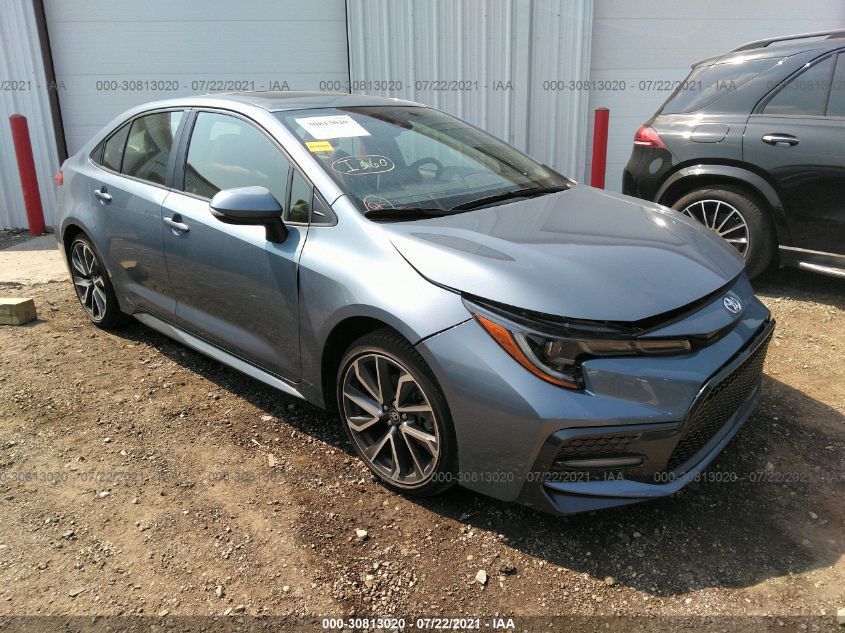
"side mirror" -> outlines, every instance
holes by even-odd
[[[280,204],[276,199],[266,188],[259,186],[234,188],[220,191],[213,197],[209,205],[213,216],[224,223],[242,225],[265,225],[267,240],[276,243],[281,243],[285,241],[288,231],[281,218],[283,210]]]

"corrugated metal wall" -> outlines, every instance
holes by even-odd
[[[46,222],[50,226],[55,203],[55,194],[53,177],[58,166],[58,157],[50,109],[47,82],[42,61],[32,0],[1,0],[0,5],[0,81],[8,82],[0,92],[0,228],[18,228],[28,226],[8,119],[11,114],[21,114],[27,117]]]
[[[568,89],[569,83],[588,78],[592,12],[592,0],[410,0],[402,2],[387,0],[347,0],[352,92],[401,97],[432,105],[483,128],[568,175],[581,179],[585,156],[586,92]]]
[[[74,153],[103,126],[128,108],[158,99],[230,90],[319,90],[321,85],[344,84],[348,78],[345,5],[343,0],[287,0],[278,3],[271,0],[204,0],[200,2],[174,2],[170,0],[44,0],[46,17],[55,65],[56,78],[66,84],[59,97],[69,153]]]

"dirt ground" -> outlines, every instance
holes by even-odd
[[[28,230],[24,229],[0,229],[0,250],[23,243],[31,238]]]
[[[98,330],[87,322],[69,283],[0,287],[0,296],[34,296],[40,319],[26,327],[0,327],[0,618],[18,615],[143,615],[160,620],[186,615],[363,616],[513,616],[517,629],[560,630],[551,615],[575,616],[603,631],[614,619],[598,616],[640,616],[653,623],[712,624],[714,629],[839,630],[835,613],[845,605],[845,282],[785,269],[758,284],[758,291],[779,322],[766,365],[765,393],[758,411],[701,480],[668,499],[616,510],[559,519],[455,489],[438,498],[414,501],[381,488],[352,454],[336,416],[286,396],[184,348],[137,323],[115,334]],[[480,569],[488,575],[486,585],[476,580]]]

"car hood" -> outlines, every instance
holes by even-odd
[[[567,191],[450,216],[382,224],[395,248],[422,276],[439,285],[501,303],[546,314],[579,319],[619,321],[636,321],[681,308],[723,287],[740,273],[744,263],[733,247],[679,213],[650,203],[580,185]]]

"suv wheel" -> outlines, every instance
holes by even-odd
[[[728,186],[716,186],[695,190],[687,194],[674,203],[672,207],[704,225],[736,248],[746,261],[746,267],[749,277],[754,278],[766,270],[774,259],[776,240],[771,221],[761,202],[753,195],[740,188]]]
[[[341,418],[358,455],[382,482],[402,492],[418,495],[433,495],[453,485],[456,456],[454,432],[444,396],[424,360],[412,346],[392,331],[381,330],[363,336],[350,347],[340,364],[337,380],[337,401]]]
[[[69,257],[72,280],[79,300],[92,323],[98,327],[105,329],[118,327],[126,323],[127,317],[120,309],[116,295],[106,270],[88,238],[81,235],[75,238],[71,244]]]

